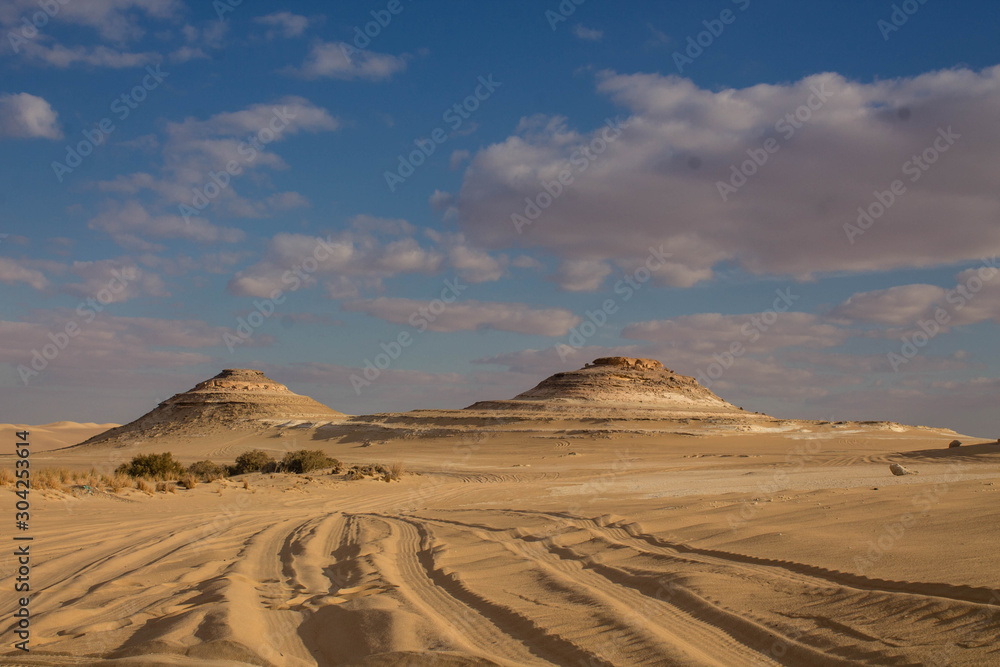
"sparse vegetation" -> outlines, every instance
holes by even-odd
[[[113,493],[117,493],[126,488],[130,488],[133,483],[133,479],[129,475],[117,472],[114,476],[110,478],[107,485]]]
[[[211,482],[226,476],[228,472],[228,468],[208,460],[203,460],[192,464],[188,467],[187,472],[204,482]]]
[[[233,467],[234,474],[243,474],[255,472],[273,472],[276,468],[277,464],[273,457],[262,450],[255,449],[243,453],[237,458]]]
[[[168,488],[168,484],[165,482],[160,481],[162,482],[157,482],[156,487],[156,491],[159,492],[167,492]]]
[[[154,486],[150,482],[143,478],[139,478],[136,482],[136,488],[140,491],[147,493],[152,494],[154,490]],[[166,484],[161,482],[164,486]]]
[[[401,462],[395,462],[390,465],[389,472],[390,479],[398,481],[400,480],[405,472],[405,465]]]
[[[13,474],[10,469],[6,468],[0,468],[0,485],[5,486],[12,484],[15,478]]]
[[[287,453],[282,460],[279,469],[280,471],[301,474],[317,469],[330,467],[336,469],[340,469],[341,463],[336,459],[326,456],[321,450],[299,450]]]
[[[184,467],[178,462],[174,460],[170,452],[156,454],[141,454],[136,456],[127,464],[123,464],[116,469],[116,474],[127,475],[134,478],[142,477],[161,480],[176,479],[185,473]]]
[[[192,475],[188,474],[178,480],[178,484],[186,489],[194,489],[197,485],[197,479]]]

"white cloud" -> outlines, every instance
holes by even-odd
[[[20,282],[28,284],[39,290],[45,289],[49,283],[43,272],[25,265],[25,263],[10,258],[0,257],[0,283],[11,284]]]
[[[318,78],[325,77],[345,80],[364,79],[373,81],[386,80],[396,73],[405,70],[408,58],[406,54],[398,56],[357,49],[350,45],[342,42],[319,42],[314,44],[300,71],[302,75],[308,78]]]
[[[711,277],[718,264],[733,263],[753,274],[807,277],[823,272],[888,270],[906,267],[928,267],[969,260],[1000,250],[1000,193],[990,179],[1000,144],[994,121],[1000,114],[1000,66],[978,72],[954,70],[865,84],[849,81],[836,74],[818,74],[794,83],[712,91],[671,75],[601,73],[597,89],[626,109],[627,125],[619,137],[604,127],[584,134],[571,129],[563,118],[528,118],[510,138],[479,151],[468,166],[458,198],[459,224],[471,241],[490,248],[534,247],[564,260],[608,260],[624,265],[645,257],[649,247],[663,245],[678,264],[660,279],[681,287]],[[842,228],[897,178],[906,179],[907,192],[853,245]],[[716,183],[729,178],[731,165],[743,162],[771,136],[781,147],[727,202],[720,195]],[[928,147],[948,128],[962,136],[917,183],[902,171],[904,163]],[[525,212],[525,197],[535,199],[567,169],[574,179],[520,235],[509,218]],[[792,135],[775,125],[816,97],[817,89],[829,97]],[[593,161],[580,149],[588,145]]]
[[[95,29],[102,39],[117,43],[136,40],[146,34],[141,25],[143,17],[162,20],[176,18],[184,9],[184,4],[179,0],[86,0],[82,2],[72,1],[60,1],[58,13],[54,14],[53,21],[86,26]],[[34,0],[6,0],[0,6],[0,24],[9,27],[17,26],[23,16],[30,16],[39,10],[39,4]]]
[[[301,35],[309,27],[309,19],[304,16],[285,11],[278,12],[254,18],[254,22],[273,28],[273,30],[269,30],[267,34],[268,39],[272,39],[276,36],[280,36],[286,38],[293,38]]]
[[[264,259],[237,273],[229,283],[229,291],[238,295],[268,297],[276,290],[288,291],[295,285],[295,289],[323,284],[332,298],[356,297],[358,285],[377,287],[383,278],[406,273],[434,273],[441,267],[444,257],[440,252],[423,248],[412,238],[406,236],[384,240],[371,227],[377,222],[391,225],[393,221],[380,221],[363,217],[357,221],[354,229],[324,238],[299,234],[279,233],[271,239]],[[297,271],[315,261],[315,268],[298,275]],[[403,233],[409,232],[408,226],[398,230]]]
[[[26,93],[19,93],[15,94],[3,93],[0,97],[0,137],[27,138],[37,137],[52,139],[60,139],[63,135],[58,124],[58,114],[45,99]]]
[[[50,46],[38,41],[33,41],[22,46],[25,57],[44,64],[59,68],[65,68],[78,64],[115,69],[133,68],[161,61],[162,56],[154,52],[137,53],[113,49],[102,45],[91,47],[78,46],[70,48],[57,44]]]
[[[946,288],[923,284],[911,284],[856,294],[832,310],[830,316],[848,321],[872,323],[908,328],[917,327],[920,320],[934,320],[939,313],[945,321],[945,328],[989,321],[1000,322],[1000,270],[988,264],[961,272],[957,275],[955,287]]]
[[[604,33],[601,30],[588,28],[580,24],[575,24],[572,29],[573,35],[582,40],[589,41],[602,41]]]
[[[427,314],[430,302],[401,298],[378,297],[380,298],[345,302],[341,307],[345,310],[363,312],[388,322],[412,326],[411,317],[425,319],[428,323],[427,328],[433,331],[446,332],[492,329],[519,333],[549,336],[561,336],[568,332],[569,328],[579,323],[581,319],[569,311],[559,308],[536,309],[526,304],[516,303],[482,302],[471,300],[462,300],[448,304],[440,314]]]
[[[214,225],[201,218],[192,218],[187,221],[176,215],[153,215],[144,207],[133,199],[121,204],[114,202],[106,202],[104,211],[89,221],[88,225],[90,229],[102,231],[108,234],[117,242],[125,247],[147,251],[159,248],[143,239],[147,237],[163,239],[176,238],[202,243],[224,242],[235,243],[244,240],[245,236],[242,230]]]
[[[643,340],[666,345],[693,354],[709,354],[729,350],[732,343],[741,343],[746,353],[767,353],[790,347],[822,348],[838,346],[847,340],[852,331],[825,322],[817,315],[800,312],[768,313],[769,321],[761,319],[762,313],[733,315],[706,313],[682,316],[666,320],[639,322],[626,326],[622,334],[625,338]]]
[[[74,262],[69,268],[70,272],[81,278],[82,282],[65,284],[60,291],[83,298],[107,295],[110,299],[107,303],[118,303],[141,297],[162,297],[170,296],[161,277],[143,269],[134,262],[127,260],[97,260],[99,261]]]
[[[580,258],[582,259],[568,259],[560,262],[556,272],[548,278],[555,282],[563,289],[567,291],[593,291],[599,289],[604,282],[606,277],[611,273],[612,267],[605,261],[594,259]]]

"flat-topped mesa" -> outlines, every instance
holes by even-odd
[[[81,444],[91,444],[165,435],[196,435],[213,429],[264,428],[271,423],[293,421],[326,422],[342,419],[344,415],[306,396],[296,394],[283,385],[272,380],[260,371],[251,369],[225,369],[213,378],[199,383],[189,391],[177,394],[162,402],[152,411],[132,422],[100,434]]]
[[[594,366],[612,366],[620,368],[639,370],[663,370],[670,371],[662,363],[654,359],[623,357],[605,357],[596,359],[591,364],[586,364],[584,368],[588,368]]]
[[[622,357],[606,357],[596,359],[579,370],[557,373],[510,400],[478,402],[466,409],[568,413],[589,416],[660,418],[682,418],[708,416],[727,416],[753,419],[757,416],[725,401],[691,377],[678,374],[653,359]]]

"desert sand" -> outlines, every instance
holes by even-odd
[[[975,665],[1000,664],[1000,576],[996,567],[1000,528],[1000,444],[942,429],[875,423],[780,420],[743,411],[666,369],[613,362],[547,381],[511,401],[482,402],[465,410],[300,418],[259,410],[260,398],[240,399],[240,417],[195,406],[186,427],[127,431],[94,438],[95,425],[46,427],[47,432],[72,433],[87,444],[33,453],[32,467],[111,470],[137,453],[170,451],[185,464],[204,459],[228,464],[247,449],[262,448],[276,456],[298,449],[320,449],[346,463],[404,463],[407,472],[400,481],[347,480],[324,469],[303,475],[253,473],[165,493],[34,490],[31,654],[6,650],[3,664],[46,665]],[[13,560],[8,551],[0,560],[3,589],[12,589]],[[888,468],[895,461],[918,474],[895,477]],[[8,620],[14,608],[6,595],[2,612]]]

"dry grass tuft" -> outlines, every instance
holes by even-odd
[[[11,485],[14,481],[14,476],[11,470],[5,467],[0,469],[0,486],[6,486]]]
[[[249,482],[246,480],[244,480],[243,483],[243,488],[249,490],[250,488]]]
[[[161,481],[156,483],[156,492],[167,492],[168,488],[167,482]]]
[[[192,475],[186,475],[178,481],[178,484],[186,489],[192,489],[197,486],[197,482],[196,478]]]
[[[143,478],[136,479],[136,488],[140,491],[150,494],[154,493],[154,486],[150,482]]]
[[[405,472],[405,465],[401,462],[396,462],[391,464],[389,469],[388,476],[393,480],[400,480]]]
[[[118,493],[124,489],[132,487],[132,478],[124,474],[116,473],[108,482],[109,487],[113,493]]]

